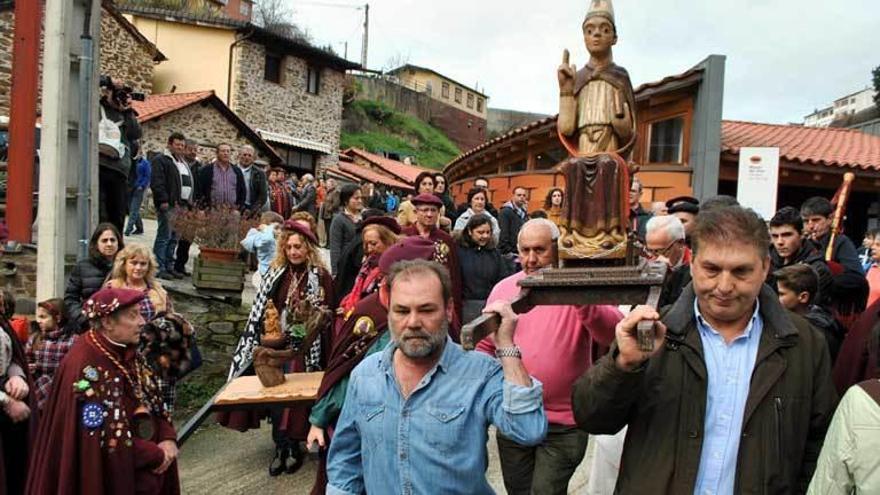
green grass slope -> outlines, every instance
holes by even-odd
[[[398,112],[381,102],[365,100],[357,100],[346,106],[344,113],[344,122],[340,145],[341,149],[356,147],[372,152],[391,152],[414,156],[419,165],[436,169],[440,169],[461,152],[456,145],[442,132],[423,121],[410,115]]]

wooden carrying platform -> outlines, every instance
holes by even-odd
[[[283,405],[288,405],[299,402],[316,400],[319,387],[324,374],[323,372],[314,372],[310,373],[291,373],[285,375],[285,382],[275,387],[263,387],[257,376],[243,376],[236,378],[229,382],[213,401],[212,410],[237,409]]]
[[[246,264],[240,261],[221,261],[207,260],[199,256],[194,260],[192,278],[192,283],[196,288],[205,289],[213,289],[235,291],[242,291],[244,287],[244,276],[246,272]]]

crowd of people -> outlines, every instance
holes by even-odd
[[[101,223],[90,240],[89,257],[75,265],[63,297],[40,302],[31,330],[16,334],[5,316],[2,339],[4,473],[6,486],[41,494],[76,485],[84,492],[176,493],[179,489],[172,413],[176,381],[198,363],[194,335],[157,279],[182,272],[180,245],[163,214],[174,207],[228,204],[259,215],[260,222],[240,243],[258,259],[253,281],[257,291],[245,330],[231,358],[229,378],[254,373],[271,339],[268,329],[277,323],[286,352],[285,372],[324,371],[316,402],[221,413],[218,423],[243,432],[268,419],[275,448],[268,475],[296,472],[306,461],[309,448],[319,451],[320,464],[312,493],[487,493],[487,425],[494,425],[504,485],[508,493],[565,493],[591,436],[599,443],[589,478],[593,492],[650,493],[843,493],[880,491],[876,454],[880,409],[877,380],[880,333],[880,235],[870,230],[859,251],[845,235],[832,231],[834,208],[828,199],[816,197],[764,219],[729,197],[674,198],[650,212],[640,206],[641,184],[635,177],[630,192],[630,224],[643,258],[669,266],[660,307],[540,306],[516,316],[510,306],[523,278],[557,264],[555,247],[567,200],[563,189],[550,189],[538,210],[528,211],[528,189],[517,186],[496,210],[486,178],[477,178],[460,206],[451,199],[443,174],[423,172],[407,195],[379,191],[373,184],[337,184],[305,175],[292,187],[283,171],[264,173],[253,165],[253,149],[241,148],[233,165],[230,145],[220,145],[216,161],[205,165],[189,163],[186,138],[175,133],[149,168],[161,230],[153,249],[125,241],[117,225]],[[500,328],[468,354],[458,344],[461,325],[487,312],[501,316]],[[642,320],[654,323],[654,351],[640,351],[634,331]],[[12,444],[31,451],[30,466],[6,453]],[[323,245],[330,249],[329,266],[320,252]],[[126,226],[137,233],[137,217]]]

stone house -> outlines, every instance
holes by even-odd
[[[214,159],[217,145],[224,143],[231,144],[235,150],[246,144],[252,145],[257,152],[257,163],[280,164],[283,160],[266,141],[233,112],[211,91],[187,93],[155,94],[147,97],[145,101],[134,103],[144,134],[141,144],[146,153],[161,152],[165,149],[168,136],[173,132],[183,132],[187,138],[195,140],[199,145],[199,159],[206,163]]]
[[[148,94],[152,91],[153,70],[156,64],[166,60],[165,56],[122,15],[110,0],[103,0],[101,13],[100,52],[100,72],[123,80],[136,91]],[[11,89],[14,22],[14,2],[10,0],[0,0],[0,116],[8,116]],[[40,114],[39,101],[37,110]]]
[[[300,40],[291,39],[261,28],[249,22],[220,18],[211,18],[153,8],[123,7],[123,11],[138,29],[168,55],[169,60],[154,72],[154,91],[162,93],[212,91],[237,115],[260,133],[263,139],[270,142],[286,167],[298,173],[311,172],[336,164],[341,128],[343,96],[346,71],[358,68],[356,64]]]

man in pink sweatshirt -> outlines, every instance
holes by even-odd
[[[607,347],[614,339],[616,323],[624,317],[614,306],[539,306],[518,317],[517,332],[514,341],[521,353],[523,364],[544,386],[544,405],[549,424],[548,434],[544,443],[536,447],[521,446],[498,434],[497,439],[504,482],[508,494],[547,494],[566,493],[569,480],[584,457],[588,435],[577,427],[573,416],[571,400],[572,385],[589,367],[593,360],[591,349],[593,340]],[[533,219],[524,224],[519,233],[517,245],[523,270],[499,282],[489,296],[487,304],[500,300],[512,300],[519,292],[518,281],[553,263],[553,247],[559,235],[557,227],[547,219]],[[478,344],[477,349],[491,355],[495,354],[494,340],[489,336]]]

